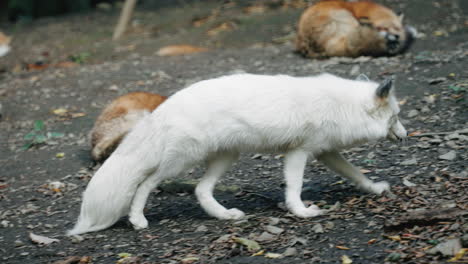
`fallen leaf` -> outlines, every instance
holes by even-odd
[[[343,246],[341,246],[337,245],[336,248],[342,250],[349,250],[350,248]]]
[[[208,30],[206,34],[209,36],[215,36],[222,32],[229,31],[230,31],[236,28],[236,27],[235,23],[231,22],[224,22],[213,28],[209,30]]]
[[[84,113],[72,113],[71,116],[72,118],[76,118],[86,116],[86,114]]]
[[[364,174],[366,174],[372,172],[371,170],[365,169],[360,169],[360,172]]]
[[[66,259],[53,262],[52,264],[70,264],[79,263],[81,262],[81,258],[78,256],[70,256],[66,258]]]
[[[133,255],[131,253],[127,253],[123,252],[124,253],[118,253],[117,255],[121,258],[131,257]]]
[[[346,255],[343,255],[341,258],[342,262],[342,264],[350,264],[354,262]]]
[[[186,264],[190,264],[195,262],[199,260],[199,258],[197,257],[188,257],[183,259],[182,258],[181,263]]]
[[[409,137],[419,135],[423,133],[420,131],[413,131],[415,132],[410,132],[412,133],[408,134]]]
[[[392,240],[393,241],[401,241],[401,237],[398,235],[394,235],[396,236],[387,236],[387,238]]]
[[[190,54],[204,52],[208,51],[208,49],[206,48],[189,45],[183,44],[179,45],[171,45],[163,47],[158,50],[156,54],[159,56],[173,56]]]
[[[460,260],[464,257],[465,253],[468,252],[468,248],[463,248],[461,249],[456,253],[454,257],[448,260],[448,262],[456,262]]]
[[[377,239],[371,239],[366,243],[369,245],[373,244],[377,242]]]
[[[276,253],[266,253],[265,256],[266,258],[275,259],[282,258],[283,256],[282,254]]]
[[[258,251],[262,248],[261,247],[256,241],[243,238],[234,237],[233,240],[233,241],[246,247],[247,247],[248,251],[252,252],[257,251]]]
[[[341,181],[338,181],[334,183],[330,184],[330,186],[339,185],[344,183],[344,180],[339,180]]]
[[[252,256],[259,256],[263,255],[265,251],[263,250],[261,250],[251,255]]]
[[[68,110],[64,108],[60,108],[52,110],[52,113],[56,115],[62,116],[68,113]]]
[[[54,242],[58,242],[61,240],[46,237],[44,236],[37,235],[33,233],[29,233],[29,236],[30,238],[34,243],[46,245],[50,244]]]
[[[64,158],[65,157],[65,153],[61,152],[59,153],[57,153],[56,156],[58,158]]]

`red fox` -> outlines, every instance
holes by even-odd
[[[1,57],[7,54],[10,50],[11,49],[9,45],[11,40],[11,37],[9,37],[4,34],[0,31],[0,57]]]
[[[107,158],[115,149],[126,134],[132,129],[135,124],[145,116],[150,114],[153,110],[166,100],[167,97],[157,94],[145,92],[132,92],[119,97],[109,104],[103,111],[97,119],[90,133],[90,138],[92,149],[91,153],[92,157],[95,161],[101,161]]]
[[[299,21],[296,43],[296,50],[300,53],[307,57],[317,57],[340,56],[355,57],[364,55],[369,56],[382,56],[399,54],[407,50],[411,44],[416,34],[416,30],[410,26],[404,27],[402,24],[403,16],[397,16],[393,11],[386,7],[369,1],[347,2],[340,0],[325,0],[319,2],[305,10]]]

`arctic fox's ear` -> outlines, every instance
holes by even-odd
[[[391,90],[393,89],[394,77],[390,77],[390,78],[385,79],[378,87],[376,90],[376,94],[379,98],[383,99],[387,98],[390,93]]]
[[[402,21],[403,23],[404,16],[404,15],[405,14],[401,13],[397,15],[399,16],[398,17],[401,23]]]
[[[356,78],[355,80],[358,81],[370,81],[368,77],[366,76],[368,75],[363,74],[359,74]]]

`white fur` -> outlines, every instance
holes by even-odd
[[[146,228],[148,223],[142,212],[149,194],[162,180],[179,175],[195,165],[207,161],[207,170],[195,192],[200,203],[207,213],[220,219],[239,219],[245,214],[237,209],[227,209],[217,202],[213,196],[215,183],[237,158],[240,152],[285,152],[286,205],[292,213],[299,217],[312,217],[323,213],[315,206],[305,207],[300,198],[304,168],[308,157],[318,158],[333,170],[352,180],[360,187],[368,191],[379,194],[390,188],[386,182],[374,183],[341,157],[339,150],[368,141],[387,137],[395,139],[406,137],[406,132],[396,117],[398,105],[393,95],[386,98],[376,98],[377,82],[347,80],[327,74],[311,77],[272,76],[247,74],[239,74],[200,82],[176,93],[149,116],[143,118],[127,136],[116,150],[95,174],[84,193],[80,216],[76,225],[68,234],[78,234],[108,228],[121,217],[127,215],[136,229]]]
[[[0,57],[4,56],[5,55],[11,50],[10,46],[5,44],[1,44],[0,47]]]

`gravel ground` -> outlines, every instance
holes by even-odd
[[[14,32],[13,53],[0,62],[0,102],[2,106],[0,124],[0,258],[3,263],[328,263],[382,263],[445,263],[462,247],[467,248],[468,172],[466,167],[468,131],[467,117],[468,53],[467,4],[463,1],[388,0],[383,2],[406,13],[407,20],[421,32],[420,37],[409,53],[391,58],[333,58],[326,60],[308,60],[294,54],[291,39],[301,8],[272,5],[258,13],[245,13],[246,1],[239,1],[237,5],[221,5],[213,2],[173,5],[138,11],[132,32],[122,41],[112,44],[106,36],[117,16],[116,11],[100,11],[87,15],[41,20],[34,26],[21,26]],[[203,212],[192,193],[194,181],[202,175],[203,167],[195,168],[189,175],[156,189],[149,199],[146,212],[150,225],[148,229],[135,232],[125,218],[110,229],[77,237],[63,236],[78,216],[82,192],[98,166],[91,161],[86,137],[102,107],[117,96],[130,91],[143,90],[169,95],[196,81],[239,71],[302,76],[328,72],[351,78],[363,72],[376,81],[393,74],[397,79],[397,92],[402,108],[401,116],[407,129],[413,135],[404,146],[383,142],[362,145],[343,154],[371,178],[391,182],[393,194],[379,197],[358,191],[347,181],[340,178],[315,161],[310,161],[306,171],[303,198],[331,211],[325,215],[305,220],[296,218],[283,209],[282,155],[245,154],[224,178],[215,196],[228,207],[238,207],[248,214],[245,220],[229,222],[212,219]],[[159,57],[154,55],[158,48],[167,44],[184,43],[196,44],[210,48],[209,52],[175,57]],[[38,60],[52,64],[66,60],[70,55],[84,63],[71,68],[49,67],[40,71],[25,70]],[[223,21],[233,21],[235,27],[210,38],[205,32]],[[194,21],[219,9],[225,13],[197,28],[192,26]],[[84,52],[91,53],[89,60]],[[76,58],[81,53],[83,61]]]

